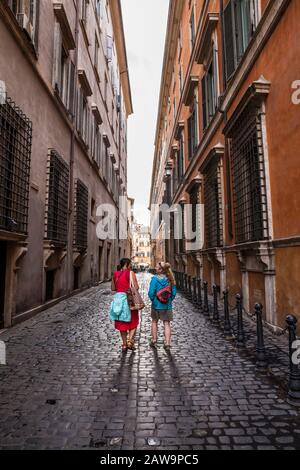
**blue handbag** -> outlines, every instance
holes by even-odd
[[[113,321],[119,321],[129,323],[131,320],[131,312],[128,304],[127,297],[126,293],[116,293],[111,304],[110,311],[110,320]]]

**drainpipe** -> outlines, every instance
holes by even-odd
[[[76,118],[77,116],[77,87],[78,65],[78,58],[79,50],[78,52],[79,36],[79,22],[80,0],[76,0],[75,39],[75,53],[74,57],[75,73],[75,77],[73,85],[73,94],[74,98],[73,109],[72,128],[70,146],[70,161],[69,166],[70,170],[69,189],[69,201],[68,216],[69,220],[68,227],[68,238],[67,261],[67,291],[72,292],[71,280],[73,275],[72,273],[73,263],[73,238],[74,216],[74,167],[75,145]]]
[[[227,203],[228,211],[228,228],[230,237],[233,238],[232,215],[232,207],[231,196],[232,198],[231,190],[230,169],[229,160],[227,157],[229,154],[229,149],[228,140],[225,136],[225,159],[226,177],[227,193],[228,199]],[[225,91],[227,82],[226,71],[225,43],[224,26],[224,0],[220,0],[221,18],[221,26],[222,48],[222,57],[223,67],[222,65],[223,73],[223,94]],[[227,113],[224,109],[223,114],[224,126],[226,126],[228,120],[227,117]]]

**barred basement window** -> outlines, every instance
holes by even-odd
[[[248,106],[243,112],[238,121],[231,132],[231,161],[233,181],[235,224],[236,241],[239,243],[268,239],[268,221],[265,177],[264,158],[262,140],[262,129],[261,118],[255,106]]]
[[[28,230],[29,178],[30,180],[30,170],[32,135],[32,123],[8,96],[3,103],[0,100],[0,229],[26,234]]]
[[[85,252],[87,248],[88,222],[88,189],[79,179],[76,181],[75,198],[75,212],[74,235],[74,246],[81,252]]]
[[[214,248],[223,246],[223,227],[222,204],[221,179],[221,173],[220,162],[213,160],[205,170],[204,179],[204,191],[205,213],[206,243],[208,248]]]
[[[50,240],[55,244],[66,246],[67,241],[68,223],[68,201],[69,179],[69,168],[67,164],[55,150],[51,149],[47,172],[47,186],[48,192],[47,196],[46,223],[46,231],[45,235],[46,239]]]

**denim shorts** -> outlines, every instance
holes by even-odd
[[[162,321],[173,321],[173,311],[171,310],[156,310],[152,308],[151,312],[151,316],[152,320],[157,321],[161,320]]]

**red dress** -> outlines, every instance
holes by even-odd
[[[126,293],[130,286],[130,270],[123,271],[119,271],[115,272],[113,277],[117,293]],[[115,321],[115,328],[119,331],[128,331],[137,328],[139,321],[139,315],[137,310],[133,310],[135,311],[131,311],[131,322],[125,322]]]

